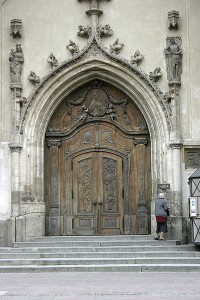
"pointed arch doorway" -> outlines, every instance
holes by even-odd
[[[93,235],[134,234],[148,234],[150,230],[150,200],[151,196],[150,141],[148,129],[144,118],[132,99],[117,88],[102,81],[94,80],[80,87],[64,99],[52,116],[45,137],[45,190],[46,212],[46,235]]]

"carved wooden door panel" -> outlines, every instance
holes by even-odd
[[[75,234],[118,234],[123,233],[123,214],[122,193],[123,189],[122,174],[122,158],[114,154],[103,152],[92,152],[77,156],[73,160],[73,193],[74,225]]]

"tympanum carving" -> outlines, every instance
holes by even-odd
[[[147,126],[144,119],[136,107],[128,98],[124,93],[118,91],[118,89],[98,80],[94,80],[67,97],[55,115],[55,117],[49,125],[48,130],[50,132],[65,132],[74,126],[78,126],[82,123],[85,123],[93,121],[105,121],[117,124],[128,130],[147,130]]]

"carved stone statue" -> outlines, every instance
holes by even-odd
[[[91,28],[92,27],[80,25],[78,26],[79,32],[78,30],[77,35],[81,37],[86,37],[87,39],[90,35],[92,31]]]
[[[33,71],[31,71],[29,76],[28,77],[29,80],[35,84],[39,84],[40,82],[40,77],[36,75]]]
[[[167,48],[164,50],[166,59],[167,69],[167,77],[169,81],[177,81],[177,83],[180,83],[181,79],[182,69],[182,55],[181,42],[181,38],[179,37],[168,37],[166,41],[167,43]]]
[[[49,58],[48,56],[47,62],[51,64],[52,68],[56,68],[58,65],[58,61],[53,54],[54,53],[50,53]]]
[[[158,82],[158,78],[159,80],[162,75],[161,70],[161,68],[160,67],[156,68],[152,73],[151,71],[149,77],[156,82],[157,80]]]
[[[24,62],[24,56],[22,51],[21,44],[17,44],[16,46],[16,50],[12,49],[11,49],[9,58],[10,64],[10,70],[11,82],[11,86],[14,85],[21,85],[21,76],[22,66]]]
[[[100,36],[101,37],[107,36],[111,36],[113,34],[113,30],[111,28],[109,24],[108,24],[104,26],[100,26],[98,29]]]
[[[119,54],[121,49],[123,48],[124,44],[123,43],[119,43],[119,39],[117,39],[110,47],[110,52],[115,54]]]
[[[74,54],[78,54],[79,52],[79,48],[73,41],[69,40],[69,45],[66,46],[66,47],[71,53],[73,57]]]
[[[12,20],[11,21],[11,33],[10,35],[14,38],[21,38],[22,36],[22,21],[19,19],[14,19]]]
[[[135,63],[138,64],[144,59],[144,55],[142,55],[139,51],[138,49],[132,57],[131,55],[131,63]]]
[[[87,109],[84,105],[82,108],[82,113],[78,116],[78,120],[81,121],[85,121],[88,117],[88,107]]]
[[[174,10],[170,12],[168,12],[168,29],[171,30],[173,29],[176,30],[179,28],[179,12]]]
[[[115,114],[113,110],[113,105],[111,104],[109,104],[109,106],[106,112],[110,117],[110,118],[113,122],[115,119]]]

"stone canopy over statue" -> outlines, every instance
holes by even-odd
[[[181,83],[182,65],[182,55],[181,42],[181,38],[179,37],[168,37],[166,40],[167,46],[168,47],[164,50],[166,59],[167,71],[167,76],[169,83],[169,84],[176,83],[180,84]]]

